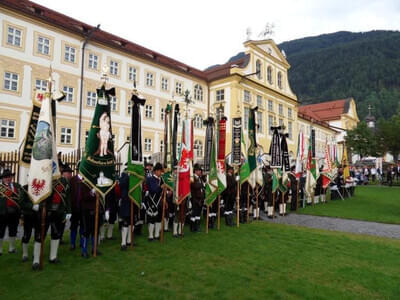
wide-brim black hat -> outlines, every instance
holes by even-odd
[[[11,177],[15,175],[15,173],[12,173],[11,170],[7,169],[6,168],[0,176],[0,180],[1,178],[10,177]]]
[[[201,172],[203,170],[201,166],[199,165],[201,164],[196,163],[193,167],[194,171],[200,170]]]
[[[163,167],[161,163],[156,163],[156,164],[153,169],[153,171],[162,170],[163,170]]]
[[[73,171],[69,165],[65,165],[65,166],[61,171],[61,173],[67,172],[71,172],[72,174]]]

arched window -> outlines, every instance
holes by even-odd
[[[194,99],[198,101],[203,101],[203,90],[201,85],[197,84],[196,84],[194,88]]]
[[[257,60],[256,63],[256,72],[259,72],[256,75],[259,80],[263,79],[262,78],[262,65],[260,60]]]
[[[282,73],[280,72],[278,72],[277,80],[278,84],[278,86],[281,90],[282,88]]]
[[[267,80],[269,84],[272,84],[272,69],[269,65],[267,69]]]
[[[202,115],[196,114],[194,118],[194,127],[196,128],[200,128],[198,129],[202,128],[203,120],[201,116]]]
[[[199,140],[195,140],[194,142],[195,156],[198,157],[202,157],[203,155],[203,145],[201,141]]]

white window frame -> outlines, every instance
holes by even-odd
[[[273,130],[270,128],[274,126],[274,116],[270,115],[268,115],[268,131],[269,135],[272,135],[273,134]]]
[[[146,104],[145,107],[145,117],[151,119],[153,118],[153,106],[149,104]]]
[[[203,157],[204,153],[203,152],[203,144],[201,140],[195,140],[194,143],[195,156],[198,158],[201,157]]]
[[[50,43],[51,43],[49,38],[42,36],[39,35],[38,37],[37,44],[37,52],[40,54],[49,56],[50,54]]]
[[[115,111],[113,112],[117,111],[117,101],[116,96],[110,96],[110,105],[111,111]]]
[[[128,71],[128,77],[130,81],[138,83],[137,82],[137,69],[135,67],[131,66],[129,66]]]
[[[263,131],[263,113],[261,111],[257,111],[257,121],[258,129],[256,131],[257,133],[261,133],[262,135]]]
[[[292,139],[293,137],[293,123],[290,121],[288,121],[288,131],[289,139]]]
[[[152,139],[150,138],[145,138],[144,141],[144,151],[147,152],[151,152],[152,150]]]
[[[5,119],[0,119],[0,138],[9,139],[15,139],[16,137],[16,122],[15,120]],[[4,135],[3,133],[4,131]],[[11,133],[11,137],[10,135]]]
[[[130,115],[132,110],[132,102],[133,101],[129,100],[128,99],[127,108],[128,115]]]
[[[283,104],[278,104],[278,113],[280,116],[284,116],[283,111]]]
[[[60,144],[72,145],[72,128],[66,127],[61,127],[60,132]]]
[[[16,47],[21,47],[22,45],[22,34],[23,34],[21,30],[12,26],[8,25],[7,28],[7,44]],[[11,29],[11,33],[10,31]]]
[[[257,95],[256,99],[257,97],[257,105],[259,108],[263,108],[263,99],[261,95]]]
[[[183,83],[181,82],[176,82],[175,85],[175,93],[178,95],[182,95],[183,93]]]
[[[201,115],[200,114],[196,114],[194,118],[194,127],[198,129],[201,129],[203,125],[203,119]]]
[[[248,129],[248,125],[249,119],[250,109],[248,107],[244,107],[244,115],[243,122],[244,122],[243,126],[244,124],[243,128],[246,130]]]
[[[69,86],[64,86],[63,89],[64,95],[65,93],[65,97],[64,101],[67,102],[71,103],[73,102],[74,88]]]
[[[109,71],[111,75],[118,76],[119,72],[119,63],[116,61],[111,59],[109,63]]]
[[[36,79],[35,82],[35,89],[39,91],[46,91],[47,89],[47,81],[42,79]]]
[[[216,90],[216,101],[223,101],[225,100],[224,95],[224,91],[226,90],[222,89],[218,89],[220,90]]]
[[[248,103],[252,102],[251,101],[251,95],[250,91],[246,90],[244,90],[243,96],[243,100]]]
[[[154,85],[154,74],[149,72],[147,72],[146,75],[146,85],[150,87],[153,87]]]
[[[90,91],[88,91],[87,94],[86,106],[91,107],[95,107],[96,105],[97,100],[97,96],[96,92]]]
[[[160,111],[160,119],[161,121],[165,121],[165,108],[161,108]]]
[[[72,63],[75,63],[76,55],[76,48],[69,45],[65,45],[64,54],[64,61]]]
[[[262,78],[262,64],[260,60],[258,58],[256,61],[256,72],[259,72],[256,74],[257,78],[257,79],[261,80]]]
[[[267,80],[269,84],[273,84],[272,77],[272,67],[270,66],[268,66],[267,71]]]
[[[160,153],[163,153],[164,151],[164,140],[160,140]]]
[[[292,108],[289,107],[288,110],[288,118],[292,119],[293,117],[292,112]]]
[[[161,80],[161,89],[165,91],[168,91],[169,87],[169,79],[165,77],[162,77]]]
[[[203,89],[201,85],[197,84],[196,84],[194,88],[194,99],[198,101],[203,101]]]
[[[270,112],[274,112],[274,104],[272,100],[268,100],[268,111]]]
[[[6,72],[8,71],[4,72],[4,79],[3,88],[6,90],[16,92],[18,91],[19,81],[19,74],[11,72]]]
[[[98,62],[99,58],[98,55],[97,55],[93,53],[89,53],[88,63],[88,67],[92,69],[97,70],[98,68]]]
[[[277,83],[279,88],[282,89],[283,85],[282,87],[282,73],[279,71],[277,75]]]

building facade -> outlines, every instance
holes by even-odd
[[[67,99],[57,104],[56,134],[58,151],[67,152],[84,147],[96,103],[96,89],[102,85],[102,73],[106,69],[108,79],[107,87],[116,87],[116,96],[111,100],[112,120],[115,150],[119,151],[129,138],[131,98],[134,81],[139,92],[147,101],[143,109],[142,131],[144,156],[157,158],[164,148],[163,140],[165,106],[172,101],[180,103],[181,116],[187,113],[183,95],[188,89],[192,100],[188,110],[189,116],[194,119],[194,131],[195,161],[203,160],[205,129],[202,122],[209,115],[216,117],[227,116],[227,155],[231,150],[232,117],[243,117],[243,131],[246,137],[250,109],[257,106],[256,121],[258,125],[257,140],[263,154],[268,152],[272,134],[270,127],[280,125],[288,135],[288,146],[291,158],[295,157],[297,149],[297,137],[300,129],[309,137],[311,126],[317,130],[317,155],[323,155],[323,146],[326,140],[338,140],[338,130],[329,126],[327,120],[319,120],[305,111],[299,114],[299,102],[289,85],[288,72],[290,65],[273,40],[249,41],[244,42],[244,52],[228,62],[202,71],[131,42],[29,1],[5,0],[0,3],[1,36],[0,61],[0,119],[1,123],[0,142],[3,152],[21,148],[26,133],[35,90],[45,90],[51,66],[54,88],[65,93]],[[342,122],[358,121],[354,105],[354,113]],[[332,123],[336,127],[349,128],[338,124]]]

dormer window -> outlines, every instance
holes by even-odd
[[[261,80],[262,78],[262,64],[260,60],[258,59],[256,62],[256,70],[257,74],[256,72],[257,79]]]
[[[278,72],[277,78],[278,84],[278,86],[281,90],[282,88],[282,73],[280,72]]]

